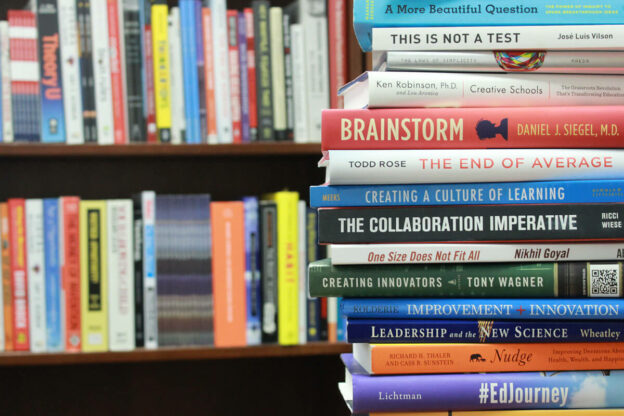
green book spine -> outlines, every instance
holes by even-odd
[[[326,297],[486,297],[509,298],[596,297],[622,297],[622,263],[609,262],[600,264],[580,262],[552,263],[494,263],[472,264],[432,264],[332,266],[329,258],[309,264],[309,291],[311,296]],[[612,280],[605,286],[605,275]],[[595,279],[597,273],[603,278]]]

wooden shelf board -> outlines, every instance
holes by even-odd
[[[218,156],[222,157],[235,156],[262,156],[285,155],[321,155],[320,144],[316,143],[304,144],[288,142],[255,142],[242,144],[198,144],[194,145],[188,144],[177,145],[165,144],[137,144],[115,145],[99,145],[91,144],[77,145],[25,143],[0,144],[0,158],[5,157],[157,157],[186,156],[190,157],[205,156]]]
[[[203,360],[249,358],[304,356],[327,355],[334,355],[351,351],[351,345],[343,343],[333,343],[319,342],[293,346],[266,345],[226,348],[203,347],[159,348],[154,350],[140,349],[122,352],[66,353],[46,353],[12,352],[0,353],[0,366],[62,365],[73,364],[131,363],[147,362],[191,360]]]

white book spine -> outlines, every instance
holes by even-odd
[[[305,63],[305,44],[302,24],[293,24],[291,27],[291,50],[293,70],[293,88],[294,110],[295,123],[294,128],[294,141],[298,143],[304,143],[308,142],[309,134],[307,83],[307,69]]]
[[[338,319],[338,299],[335,297],[327,297],[327,319],[328,329],[330,333],[336,334],[337,325]],[[338,340],[329,339],[330,342],[334,342]]]
[[[490,26],[468,27],[424,27],[372,28],[372,47],[373,51],[408,50],[593,50],[597,49],[610,50],[624,49],[624,25],[573,25],[565,26],[545,25],[543,26]]]
[[[381,60],[385,58],[386,70],[407,71],[450,71],[473,72],[518,72],[600,74],[624,74],[624,52],[608,51],[549,51],[523,52],[487,51],[440,51],[435,53],[418,51],[390,51],[380,55]]]
[[[172,119],[172,144],[182,144],[185,140],[186,122],[183,77],[180,16],[179,8],[175,7],[170,10],[169,21],[169,34],[168,38],[169,42],[170,64],[171,99]]]
[[[364,150],[329,151],[329,162],[320,166],[327,166],[327,179],[331,185],[380,184],[453,183],[484,182],[501,182],[590,179],[612,179],[621,178],[624,174],[624,150],[600,149],[527,149],[456,149],[444,150],[382,150],[373,152]]]
[[[110,61],[107,10],[107,5],[106,0],[91,0],[92,41],[93,49],[93,58],[95,93],[95,98],[97,117],[98,144],[114,144],[114,126],[113,111]]]
[[[2,121],[3,137],[3,142],[8,143],[13,142],[12,107],[11,78],[10,52],[9,45],[9,29],[8,22],[4,21],[0,21],[0,66],[2,69],[1,73],[2,93],[2,113],[1,117]]]
[[[78,36],[76,14],[76,0],[58,0],[58,6],[59,28],[61,43],[62,80],[63,84],[63,99],[66,127],[66,140],[67,144],[84,144],[84,128],[82,116],[81,78],[79,65],[78,46]]]
[[[321,142],[321,114],[323,109],[329,108],[329,62],[328,39],[328,26],[325,3],[314,0],[300,0],[300,18],[305,36],[305,64],[307,71],[309,142]]]
[[[299,276],[299,299],[298,303],[299,331],[299,344],[305,344],[307,341],[307,259],[307,206],[306,201],[300,200],[298,203],[298,254]]]
[[[143,247],[144,315],[145,348],[153,349],[158,347],[158,327],[157,304],[157,284],[155,226],[155,212],[156,196],[154,191],[143,191],[142,196],[143,238]]]
[[[109,317],[109,347],[111,351],[119,351],[130,350],[135,347],[134,313],[134,268],[132,239],[133,223],[133,208],[131,200],[108,200],[107,208],[108,276],[109,303],[108,307]]]
[[[624,77],[613,75],[572,75],[507,73],[502,74],[452,73],[424,72],[367,72],[341,90],[345,98],[345,108],[351,109],[368,107],[372,108],[389,107],[494,107],[503,106],[520,107],[553,106],[610,105],[624,105]]]
[[[228,37],[226,9],[226,0],[210,0],[210,5],[212,21],[213,38],[214,70],[215,105],[216,109],[217,133],[219,143],[232,143],[233,139],[231,105],[230,80]]]
[[[269,11],[270,54],[271,66],[272,103],[273,109],[273,127],[278,135],[284,135],[287,127],[286,100],[285,71],[283,33],[283,12],[281,7],[271,7]]]
[[[43,200],[39,199],[27,199],[25,203],[26,219],[26,233],[27,255],[28,277],[28,299],[31,352],[45,352],[47,347],[46,336],[45,275],[44,241],[43,220]]]
[[[474,244],[338,244],[330,245],[332,252],[331,260],[333,265],[378,264],[409,264],[454,263],[507,262],[526,262],[591,261],[622,260],[624,256],[624,250],[621,243],[527,244]]]

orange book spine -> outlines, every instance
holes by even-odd
[[[213,48],[211,12],[209,8],[203,8],[202,11],[203,24],[204,56],[205,95],[206,97],[206,111],[207,133],[209,142],[216,142],[217,138],[216,106],[215,99],[214,59]]]
[[[374,344],[370,345],[371,373],[376,374],[450,373],[475,372],[510,372],[525,371],[608,370],[624,369],[624,344],[616,342],[608,343],[545,343],[523,344],[388,344],[384,345]]]
[[[28,291],[26,247],[26,236],[25,199],[9,199],[8,203],[9,219],[9,243],[12,291],[13,297],[13,317],[14,351],[28,351],[30,348],[29,325],[28,302]]]
[[[211,202],[212,246],[214,329],[214,336],[215,346],[221,347],[246,345],[246,299],[245,272],[244,219],[244,203],[238,202]]]
[[[0,203],[0,233],[1,255],[0,253],[2,275],[4,327],[5,331],[4,340],[5,351],[11,351],[14,349],[13,336],[13,299],[11,277],[10,255],[9,246],[9,228],[8,207],[8,203]]]
[[[81,351],[81,309],[80,274],[80,245],[79,240],[80,232],[79,211],[80,199],[77,197],[63,197],[61,210],[62,226],[62,248],[61,271],[64,305],[63,304],[65,319],[65,349],[69,352],[77,352]]]

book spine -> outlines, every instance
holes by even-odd
[[[63,101],[64,90],[62,82],[62,69],[60,57],[59,17],[57,0],[39,0],[37,6],[38,55],[40,68],[41,136],[41,141],[48,143],[64,143],[66,139],[65,119]]]
[[[287,118],[285,75],[284,50],[283,16],[283,12],[281,7],[271,7],[269,10],[269,24],[271,75],[272,98],[273,118],[273,126],[276,140],[286,140]]]
[[[256,79],[256,91],[258,127],[258,140],[263,141],[271,141],[276,139],[274,127],[273,104],[272,71],[271,44],[269,17],[269,2],[265,0],[254,0],[252,3],[254,20],[253,25],[254,29],[255,47]]]
[[[372,44],[372,29],[381,27],[458,26],[478,26],[491,25],[494,15],[498,26],[531,26],[544,27],[562,25],[605,25],[622,23],[619,14],[599,13],[592,14],[552,12],[558,9],[563,10],[570,6],[561,1],[547,5],[538,1],[530,1],[519,6],[511,0],[504,0],[491,7],[484,1],[472,2],[464,0],[455,0],[445,3],[443,7],[432,1],[422,3],[415,7],[408,6],[396,0],[386,0],[369,3],[354,3],[354,29],[363,52],[370,52]],[[622,1],[611,1],[604,5],[605,9],[622,10]],[[586,1],[575,2],[575,7],[592,9],[591,3]],[[483,50],[492,49],[484,44],[488,41],[487,35],[481,41]],[[496,28],[493,37],[498,33],[505,28]],[[567,36],[568,30],[562,30]],[[379,46],[375,42],[374,49]]]
[[[151,22],[151,9],[150,0],[140,0],[140,15],[141,37],[143,64],[142,68],[144,85],[143,94],[143,100],[144,114],[147,126],[147,142],[154,143],[158,142],[156,121],[155,96],[154,64],[152,44],[152,38],[153,34]]]
[[[294,123],[294,141],[298,143],[303,143],[307,142],[310,135],[309,131],[307,89],[307,69],[305,63],[305,44],[302,24],[291,24],[290,34],[291,32],[291,50],[293,73],[293,96],[294,114],[295,118]]]
[[[196,52],[197,62],[196,60],[197,72],[197,78],[198,82],[197,86],[193,85],[192,88],[197,88],[199,111],[199,117],[201,140],[203,143],[207,142],[207,97],[205,93],[206,88],[205,69],[205,55],[203,24],[202,1],[197,0],[194,4],[194,23],[195,27],[194,31]]]
[[[329,42],[328,46],[329,58],[329,74],[330,108],[337,109],[343,107],[343,97],[336,95],[340,87],[347,83],[348,76],[347,59],[347,0],[336,0],[328,4],[328,32]]]
[[[39,142],[41,138],[41,120],[40,92],[39,83],[40,79],[37,48],[37,34],[36,17],[33,12],[24,10],[9,10],[7,14],[9,25],[9,39],[12,107],[14,142]]]
[[[170,65],[168,30],[168,7],[165,0],[151,0],[152,4],[151,9],[152,42],[155,112],[155,116],[158,141],[164,143],[171,143],[171,98]]]
[[[2,121],[2,142],[9,143],[13,142],[13,127],[11,83],[11,61],[10,54],[9,23],[3,20],[0,24],[0,53],[1,81]]]
[[[615,392],[616,386],[624,380],[624,371],[603,372],[599,371],[568,371],[557,373],[531,372],[496,373],[443,374],[373,377],[361,374],[353,374],[353,411],[357,414],[381,411],[390,412],[457,410],[529,409],[533,408],[542,409],[581,408],[592,407],[595,402],[595,398],[578,395],[586,383],[599,383],[602,392]],[[608,407],[619,407],[624,403],[624,399],[614,394],[604,401]]]
[[[349,343],[415,343],[535,343],[606,342],[619,340],[623,329],[623,323],[616,321],[563,321],[559,322],[541,321],[443,320],[384,320],[350,319],[347,322],[347,337]]]
[[[622,195],[618,189],[624,186],[624,180],[575,180],[573,181],[515,182],[461,184],[409,185],[316,186],[310,187],[310,207],[398,206],[419,205],[471,205],[494,204],[534,204],[557,203],[613,203],[621,201]]]
[[[44,240],[43,200],[39,199],[26,199],[25,206],[26,243],[28,275],[28,307],[30,338],[30,351],[35,352],[45,352],[47,344],[46,337],[46,302]]]
[[[4,331],[1,340],[5,351],[14,351],[14,331],[13,318],[14,312],[11,261],[9,222],[9,210],[7,202],[4,202],[0,204],[0,236],[1,250],[0,255],[2,278],[3,314],[2,318]]]
[[[431,71],[450,72],[454,71],[471,72],[527,72],[550,73],[603,74],[617,74],[623,71],[624,52],[612,51],[605,52],[597,51],[542,51],[536,52],[494,51],[464,51],[460,52],[444,51],[436,52],[437,57],[432,57],[430,52],[410,51],[389,51],[380,53],[382,66],[385,60],[385,70],[402,71]]]
[[[556,320],[619,320],[624,314],[624,300],[620,299],[482,299],[421,299],[399,298],[388,299],[356,298],[347,298],[341,304],[341,311],[347,318],[390,319],[477,319]]]
[[[131,200],[108,200],[107,204],[108,268],[108,290],[109,350],[114,351],[133,350],[135,343],[134,314],[133,300],[134,296],[134,264],[132,256],[132,221],[133,209]]]
[[[213,40],[213,50],[214,56],[216,116],[217,126],[218,143],[233,143],[232,106],[232,101],[230,89],[230,72],[229,43],[228,28],[226,4],[226,0],[210,0],[210,4],[212,20]]]
[[[94,81],[95,89],[95,103],[98,144],[114,144],[114,123],[111,78],[110,56],[109,52],[108,11],[107,0],[91,0],[91,20],[93,55]]]
[[[214,339],[216,347],[246,346],[246,319],[247,313],[245,280],[244,225],[244,202],[235,202],[212,202],[210,208],[211,214],[213,242],[212,247],[213,289],[214,309]]]
[[[346,342],[346,318],[340,313],[338,313],[336,327],[336,334],[337,342]],[[340,312],[341,305],[343,298],[341,297],[337,297],[337,307]]]
[[[306,234],[307,228],[307,210],[306,201],[299,199],[297,207],[297,214],[298,254],[298,298],[299,344],[305,344],[307,341],[307,295],[308,290],[307,281],[307,238]]]
[[[82,350],[82,334],[81,297],[81,246],[80,237],[81,233],[80,226],[80,199],[76,197],[61,197],[60,202],[61,207],[60,230],[62,237],[60,246],[61,252],[62,308],[65,352],[77,352]]]
[[[202,8],[203,30],[204,57],[205,63],[205,76],[206,116],[206,123],[207,141],[211,144],[218,144],[216,104],[215,97],[215,60],[213,48],[213,36],[211,8]]]
[[[277,246],[278,242],[277,225],[277,207],[274,201],[261,201],[259,205],[260,227],[260,241],[262,268],[262,278],[261,282],[262,290],[262,343],[273,343],[278,341],[278,273]]]
[[[310,296],[309,287],[310,287],[309,274],[307,273],[308,265],[317,260],[319,256],[319,252],[317,242],[317,217],[316,210],[310,208],[306,208],[306,226],[305,230],[306,260],[304,264],[306,271],[303,276],[305,292],[306,296],[303,302],[306,304],[307,326],[307,341],[321,341],[321,299]]]
[[[128,141],[132,143],[146,141],[146,123],[144,105],[143,101],[144,87],[142,72],[143,64],[142,43],[141,39],[142,28],[140,22],[140,9],[139,0],[123,0],[123,26],[124,40],[123,44],[125,65],[126,94]]]
[[[567,107],[460,108],[434,108],[343,110],[326,110],[322,114],[323,131],[322,150],[393,149],[527,148],[621,148],[620,132],[624,126],[619,115],[621,106],[573,106]]]
[[[316,142],[321,142],[321,111],[330,107],[329,81],[328,23],[325,3],[312,0],[301,0],[300,5],[300,21],[303,25],[305,48],[305,64],[307,69],[308,105],[309,141]]]
[[[507,344],[382,344],[358,344],[354,346],[354,355],[357,359],[359,349],[366,358],[370,354],[371,374],[421,374],[457,372],[501,372],[524,371],[558,371],[569,370],[572,364],[575,370],[601,370],[605,361],[609,363],[609,368],[616,370],[624,366],[621,358],[622,348],[619,343],[608,342],[600,345],[599,349],[590,349],[586,343],[569,343],[564,346],[555,343]],[[419,360],[402,360],[395,358],[400,356],[445,357],[441,359]]]
[[[328,298],[320,298],[320,330],[319,335],[321,341],[328,341]]]
[[[185,109],[187,129],[187,143],[201,143],[202,139],[199,112],[199,99],[197,65],[197,53],[195,19],[195,0],[180,0],[180,8],[181,24],[183,67]]]
[[[331,245],[333,265],[358,264],[392,264],[437,263],[514,262],[572,261],[620,260],[624,258],[624,251],[619,243],[523,244],[471,244],[469,248],[464,244],[373,244]]]
[[[82,104],[80,67],[78,46],[79,42],[76,1],[74,0],[58,0],[58,21],[60,41],[61,45],[60,52],[60,61],[62,65],[63,104],[64,108],[66,135],[66,144],[83,144],[85,139],[82,115],[83,108]]]
[[[260,250],[259,227],[259,207],[257,198],[253,197],[247,197],[243,199],[244,204],[245,226],[245,252],[246,256],[245,260],[246,268],[245,274],[247,305],[247,326],[246,337],[247,345],[257,345],[261,344],[262,331],[261,330],[261,263]]]
[[[497,50],[541,51],[546,50],[622,50],[624,38],[624,30],[618,25],[592,25],[588,21],[579,25],[559,26],[561,25],[520,26],[502,27],[498,26],[464,27],[453,25],[449,27],[389,27],[372,29],[373,39],[371,48],[375,51],[427,51],[480,50],[484,51]],[[529,65],[533,67],[541,64],[539,60]]]
[[[4,271],[2,267],[2,259],[0,253],[0,278],[1,282],[0,291],[0,312],[2,316],[0,316],[0,352],[4,352],[6,350],[6,346],[7,336],[5,335],[7,331],[5,328],[5,298],[6,298],[4,294],[7,289],[4,283]],[[2,236],[2,208],[0,205],[0,244],[3,243]],[[10,270],[8,274],[10,278]]]
[[[81,318],[83,339],[82,344],[82,351],[87,352],[104,351],[108,350],[108,325],[107,250],[107,234],[106,201],[80,201],[81,285]]]
[[[256,141],[258,137],[258,118],[257,97],[256,68],[255,45],[254,18],[253,9],[249,8],[245,8],[243,11],[245,19],[246,29],[246,43],[247,69],[249,117],[249,127],[250,141]]]
[[[238,59],[240,71],[240,96],[241,118],[241,138],[242,142],[251,142],[249,115],[249,91],[247,45],[247,25],[244,12],[237,12]]]
[[[170,66],[172,127],[172,133],[171,142],[174,144],[181,144],[186,142],[186,123],[184,101],[183,64],[181,41],[181,25],[179,8],[175,7],[170,10],[168,21],[168,36],[169,44]]]
[[[9,223],[9,244],[11,260],[10,265],[12,280],[11,282],[13,291],[13,331],[14,341],[13,345],[15,351],[30,351],[30,341],[28,288],[28,273],[26,243],[26,224],[25,199],[8,199]]]
[[[43,199],[44,242],[45,260],[45,301],[46,335],[47,351],[63,351],[64,349],[61,296],[61,287],[62,283],[61,278],[60,262],[59,209],[59,200],[55,198]]]
[[[94,62],[92,36],[91,8],[92,6],[90,0],[80,2],[76,2],[77,6],[76,8],[79,38],[78,50],[80,66],[82,103],[82,113],[84,140],[85,143],[98,143],[98,132],[96,120],[95,86],[94,81]]]
[[[283,15],[283,37],[284,59],[285,106],[286,108],[286,132],[285,139],[289,141],[293,141],[294,137],[295,115],[293,83],[293,70],[292,41],[290,15],[285,13]]]
[[[339,150],[328,152],[330,160],[326,171],[328,183],[334,185],[443,183],[490,182],[494,176],[500,182],[587,179],[619,179],[624,169],[624,152],[616,150],[570,149],[515,149],[512,157],[507,150],[500,149],[446,150],[421,151],[385,150],[373,152],[358,150],[343,151]]]
[[[143,219],[141,193],[133,196],[133,250],[134,272],[134,314],[135,336],[135,346],[138,348],[145,346],[145,332],[144,303],[144,288],[143,249]]]
[[[337,343],[337,322],[339,313],[338,308],[338,299],[335,297],[328,297],[327,300],[327,321],[328,341],[332,343]]]
[[[319,209],[319,243],[397,243],[471,241],[495,242],[530,241],[582,241],[617,240],[621,239],[621,222],[617,218],[624,218],[624,205],[614,204],[569,204],[565,205],[539,205],[400,207]]]
[[[120,15],[119,0],[107,0],[107,5],[109,57],[110,58],[111,98],[113,110],[113,135],[115,144],[125,144],[127,140],[126,117],[126,113],[124,93],[124,74],[122,71],[122,63],[123,57],[121,39],[122,28],[120,28]]]
[[[242,143],[242,105],[241,101],[242,97],[241,82],[241,69],[239,60],[238,29],[238,12],[235,10],[227,10],[227,32],[228,48],[229,80],[231,108],[232,130],[233,143]]]
[[[309,267],[310,296],[369,297],[515,297],[620,297],[622,290],[621,277],[621,263],[584,262],[538,263],[510,263],[438,265],[398,265],[334,266],[329,259],[312,262]]]
[[[158,348],[158,343],[157,295],[157,278],[155,244],[155,232],[154,228],[155,220],[155,192],[151,191],[144,191],[141,195],[142,200],[141,209],[142,207],[143,245],[143,297],[144,321],[145,343],[145,348]]]
[[[371,108],[388,107],[499,107],[511,106],[518,107],[551,106],[621,105],[623,94],[616,92],[624,89],[624,84],[619,77],[610,75],[528,74],[517,73],[499,74],[413,72],[368,72],[368,91],[366,95],[367,100],[362,100],[350,89],[361,88],[360,82],[356,80],[346,86],[343,92],[345,96],[345,108],[362,108],[367,105]],[[415,88],[419,90],[419,95],[405,93]],[[609,91],[608,93],[590,94],[586,91]]]

